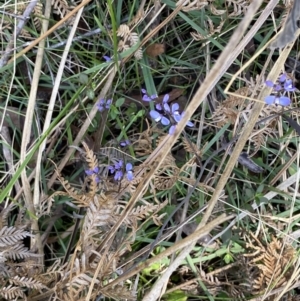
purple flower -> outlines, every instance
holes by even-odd
[[[172,135],[175,133],[176,125],[172,125],[169,129],[169,134]]]
[[[274,94],[268,95],[270,96],[265,97],[265,103],[269,105],[273,104],[277,105],[286,106],[290,105],[291,101],[291,99],[284,95],[288,92],[292,92],[296,90],[291,79],[288,79],[287,75],[288,74],[284,73],[279,76],[277,83],[273,83],[272,81],[268,80],[265,82],[266,86],[274,88],[273,89]]]
[[[110,62],[112,60],[111,57],[104,55],[103,58],[106,62]]]
[[[286,81],[287,79],[287,75],[288,74],[284,73],[280,75],[278,79],[278,81],[282,83]]]
[[[99,170],[99,167],[95,167],[94,169],[90,170],[85,170],[85,173],[89,176],[90,176],[94,174],[98,174]]]
[[[115,163],[115,169],[117,169],[117,170],[122,168],[123,166],[123,161],[121,160],[118,161],[120,162]]]
[[[270,80],[265,81],[266,86],[273,88],[274,91],[278,92],[283,90],[286,92],[292,92],[296,90],[296,89],[293,85],[292,80],[287,78],[287,75],[288,74],[284,73],[278,78],[278,82],[280,83],[274,83]]]
[[[116,171],[114,178],[116,181],[120,181],[121,180],[123,176],[123,172],[121,170],[117,170],[119,171]]]
[[[173,115],[174,118],[177,123],[181,120],[184,114],[184,112],[183,112],[180,114],[179,112],[175,112]],[[186,125],[186,126],[191,127],[195,126],[194,125],[191,121],[188,121]]]
[[[274,83],[270,80],[266,80],[265,82],[266,86],[274,88],[272,87],[274,87]]]
[[[94,173],[93,172],[92,170],[85,170],[86,175],[90,176]]]
[[[179,109],[179,105],[178,103],[174,103],[171,105],[171,109],[168,103],[166,103],[164,104],[163,105],[165,112],[166,112],[172,115],[176,113],[176,111],[177,113]]]
[[[125,140],[120,142],[120,146],[123,147],[130,145],[130,141],[129,140]]]
[[[100,112],[103,112],[106,108],[108,111],[112,103],[112,100],[110,99],[106,100],[104,99],[100,99],[98,103],[97,102],[97,107]]]
[[[162,102],[163,102],[163,104],[167,103],[169,99],[169,94],[165,94]]]
[[[273,104],[284,106],[286,106],[290,105],[291,101],[289,97],[283,96],[270,95],[266,97],[265,96],[265,100],[266,104],[270,105]]]
[[[168,103],[169,99],[169,94],[165,94],[163,100],[162,99],[162,104],[160,103],[156,104],[156,109],[160,111],[163,110],[163,106]]]
[[[153,119],[157,122],[161,121],[162,124],[165,125],[165,126],[170,124],[170,120],[166,117],[161,114],[155,110],[151,110],[150,113],[151,118]]]
[[[106,102],[105,107],[108,111],[109,110],[112,103],[112,100],[110,99],[109,98]]]
[[[108,169],[112,175],[115,171],[115,170],[114,166],[108,166]]]
[[[113,174],[115,173],[114,179],[116,180],[120,180],[122,178],[123,174],[122,170],[123,166],[123,162],[121,159],[120,161],[115,163],[114,166],[108,166],[108,169],[112,175]]]
[[[284,86],[284,90],[287,92],[292,92],[296,90],[296,88],[294,87],[291,79],[289,79],[285,81]]]
[[[144,94],[142,98],[143,101],[148,101],[146,102],[152,101],[157,98],[157,95],[156,94],[149,96],[146,90],[145,89],[141,89],[141,92]]]
[[[183,113],[179,114],[179,104],[174,102],[171,106],[167,103],[169,99],[169,95],[167,94],[166,94],[163,99],[163,100],[162,104],[157,104],[156,107],[159,110],[163,110],[165,114],[170,116],[177,123],[182,119]],[[160,121],[163,125],[167,126],[171,123],[170,119],[165,116],[157,111],[155,110],[151,110],[150,113],[151,118],[158,122]],[[169,129],[169,134],[172,135],[175,131],[176,125],[173,124]],[[195,125],[190,121],[187,121],[187,126],[192,127]]]
[[[94,169],[90,170],[85,170],[86,175],[88,176],[92,176],[93,174],[97,175],[98,174],[99,170],[99,167],[95,167]],[[95,178],[96,183],[99,183],[100,181],[99,177],[97,176]]]
[[[128,181],[132,181],[134,177],[133,172],[133,167],[131,163],[127,163],[126,166],[126,173],[127,179]]]
[[[173,116],[174,119],[177,124],[182,118],[184,114],[184,112],[181,113],[181,114],[177,111],[175,111],[172,116]],[[174,134],[176,127],[176,125],[174,125],[170,127],[169,132],[170,135]],[[191,127],[195,126],[194,125],[191,121],[188,121],[186,125],[186,126]]]

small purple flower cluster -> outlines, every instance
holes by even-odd
[[[170,108],[170,106],[168,103],[169,98],[169,94],[165,94],[162,103],[159,103],[155,105],[156,110],[151,110],[150,113],[151,118],[155,120],[156,122],[160,122],[165,126],[172,124],[170,128],[169,129],[169,133],[170,135],[174,134],[176,128],[176,124],[181,120],[185,112],[179,113],[179,104],[177,103],[173,103]],[[157,98],[157,95],[148,96],[146,89],[142,89],[143,97],[142,99],[147,102],[152,101]],[[195,125],[190,121],[188,121],[186,125],[189,127],[193,127]]]
[[[104,99],[100,99],[98,103],[97,102],[97,107],[100,112],[103,112],[105,110],[109,110],[112,103],[112,100],[110,99],[106,100]]]
[[[106,55],[104,55],[103,58],[106,62],[111,62],[112,60],[112,58]]]
[[[130,145],[130,141],[128,140],[123,140],[125,141],[121,141],[120,144],[121,147],[125,147],[129,145]]]
[[[287,74],[283,73],[278,79],[276,83],[273,83],[270,79],[265,82],[266,86],[273,88],[272,94],[265,97],[265,103],[269,105],[274,104],[283,106],[287,106],[291,104],[291,99],[284,95],[288,92],[292,92],[296,90],[296,89],[293,84],[291,79],[288,79]]]
[[[111,174],[115,174],[114,176],[114,180],[119,181],[122,179],[123,175],[123,168],[124,164],[122,160],[121,160],[110,166],[108,168]],[[133,171],[133,167],[131,163],[127,163],[125,169],[126,167],[126,176],[128,181],[132,181],[134,178]]]
[[[90,170],[85,170],[86,175],[88,176],[92,176],[94,173],[96,176],[96,178],[95,179],[98,184],[100,180],[98,176],[99,171],[99,167],[95,167],[94,169]]]

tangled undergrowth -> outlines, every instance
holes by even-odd
[[[299,294],[299,153],[299,76],[297,22],[300,18],[298,0],[281,2],[256,0],[192,1],[88,1],[78,2],[62,0],[21,2],[2,2],[1,13],[1,117],[0,263],[0,300],[98,300],[299,300]],[[281,32],[271,41],[273,34],[281,28]]]

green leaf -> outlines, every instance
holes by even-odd
[[[124,103],[125,102],[125,98],[123,97],[118,99],[117,100],[115,103],[116,108],[117,107],[121,107]]]
[[[87,84],[89,80],[88,76],[86,74],[82,73],[80,73],[79,76],[79,82],[82,84]]]
[[[158,262],[156,263],[151,264],[149,267],[148,267],[143,270],[143,275],[145,275],[149,276],[153,273],[152,272],[160,270],[161,266],[162,265]]]
[[[229,263],[234,261],[232,256],[230,255],[232,254],[226,254],[223,259],[224,259],[225,263],[228,264],[229,264]]]
[[[119,115],[119,111],[115,106],[111,106],[110,109],[110,110],[109,114],[112,120],[115,120],[118,115]]]
[[[95,96],[94,90],[92,89],[87,89],[86,94],[89,99],[93,100]]]
[[[178,290],[176,291],[175,291],[169,294],[167,294],[164,296],[163,297],[164,300],[173,301],[186,301],[188,297],[186,295],[183,291],[179,290]]]

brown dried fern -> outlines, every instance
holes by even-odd
[[[250,93],[250,89],[248,87],[244,87],[239,89],[234,93],[240,95],[238,96],[232,95],[230,96],[223,102],[218,106],[213,114],[211,120],[212,118],[213,123],[216,123],[218,127],[221,127],[228,122],[232,124],[236,124],[238,121],[239,116],[246,106],[245,99],[249,94]]]
[[[197,145],[193,143],[193,142],[189,140],[184,137],[182,139],[182,144],[186,152],[191,154],[195,154],[196,156],[197,157],[201,159],[203,154],[203,147],[200,151],[197,146]]]
[[[52,4],[54,13],[59,15],[62,20],[70,11],[70,9],[71,9],[66,0],[52,0],[51,4]]]
[[[85,194],[82,194],[76,189],[70,185],[70,183],[61,176],[58,174],[58,178],[62,185],[66,191],[67,192],[63,192],[59,191],[52,194],[51,197],[57,196],[60,195],[68,196],[73,199],[74,203],[78,206],[81,207],[88,207],[91,200],[91,198]],[[58,173],[58,169],[57,172]]]
[[[167,155],[162,165],[162,167],[157,170],[154,177],[154,182],[156,189],[161,190],[171,189],[175,184],[179,177],[180,169],[176,166],[174,157],[170,154],[168,155]]]
[[[12,203],[10,204],[5,208],[4,207],[0,213],[0,229],[2,229],[6,226],[8,225],[8,220],[7,222],[8,216],[13,209],[15,208],[15,204]]]
[[[97,159],[92,150],[89,149],[88,145],[84,142],[82,143],[84,147],[86,152],[85,155],[86,162],[88,163],[89,170],[95,170],[95,168],[98,168],[99,164]],[[88,186],[88,190],[87,197],[89,198],[93,198],[96,194],[99,189],[98,188],[98,177],[94,172],[92,175],[88,175],[88,177],[91,181],[90,180],[90,185]]]
[[[136,299],[136,293],[134,290],[130,291],[129,289],[125,287],[120,285],[117,285],[113,288],[105,288],[101,290],[101,292],[105,297],[122,300],[135,301]]]
[[[249,264],[259,270],[257,277],[253,281],[253,287],[256,293],[260,293],[264,291],[268,288],[276,288],[280,287],[286,283],[289,279],[294,268],[293,264],[295,257],[296,253],[294,249],[291,245],[283,244],[282,241],[272,236],[272,242],[263,244],[253,235],[251,235],[251,238],[248,238],[247,249],[251,250],[255,250],[255,252],[251,254],[245,254],[248,258],[253,257]]]
[[[140,42],[139,35],[131,29],[130,28],[129,26],[125,24],[121,24],[117,31],[117,36],[121,37],[121,39],[119,42],[118,47],[118,51],[123,52],[130,49],[130,48],[134,46]],[[134,55],[137,60],[141,59],[143,55],[142,49],[138,48],[135,52]]]
[[[23,287],[31,289],[40,290],[44,288],[45,288],[45,286],[37,280],[31,278],[15,276],[15,277],[9,279],[9,283],[17,287]]]
[[[129,228],[132,228],[137,229],[138,221],[144,220],[150,216],[153,220],[155,224],[160,224],[159,220],[163,217],[163,215],[159,217],[158,217],[156,213],[158,212],[168,204],[168,200],[166,200],[162,203],[157,204],[153,204],[149,203],[144,200],[142,201],[146,204],[144,205],[140,205],[135,207],[124,221]],[[120,216],[121,212],[122,211],[124,206],[118,206],[116,213],[115,211],[116,216]]]
[[[208,3],[206,0],[197,0],[191,1],[193,0],[179,0],[176,4],[176,6],[183,4],[182,9],[182,11],[187,12],[195,10],[200,10],[209,4]]]
[[[31,277],[34,276],[40,272],[40,270],[35,263],[37,262],[31,259],[39,256],[30,251],[23,244],[24,239],[33,236],[23,228],[19,228],[12,226],[9,227],[5,225],[0,230],[0,274],[2,277],[0,283],[0,296],[8,300],[12,300],[18,298],[26,299],[25,289],[39,290],[45,287],[38,281]],[[2,224],[4,224],[9,212],[14,206],[10,206],[2,211]]]
[[[90,245],[94,247],[97,243],[100,234],[103,233],[103,227],[108,226],[112,226],[115,222],[114,213],[116,206],[116,199],[112,198],[101,193],[101,194],[95,196],[91,202],[89,203],[83,225],[83,229],[81,237],[83,248],[87,255],[91,255],[87,252],[93,251],[90,249]]]
[[[20,287],[16,287],[11,285],[3,287],[0,288],[0,296],[1,296],[7,300],[14,300],[20,297],[20,298],[24,298],[22,299],[27,300],[26,296],[22,289]]]

